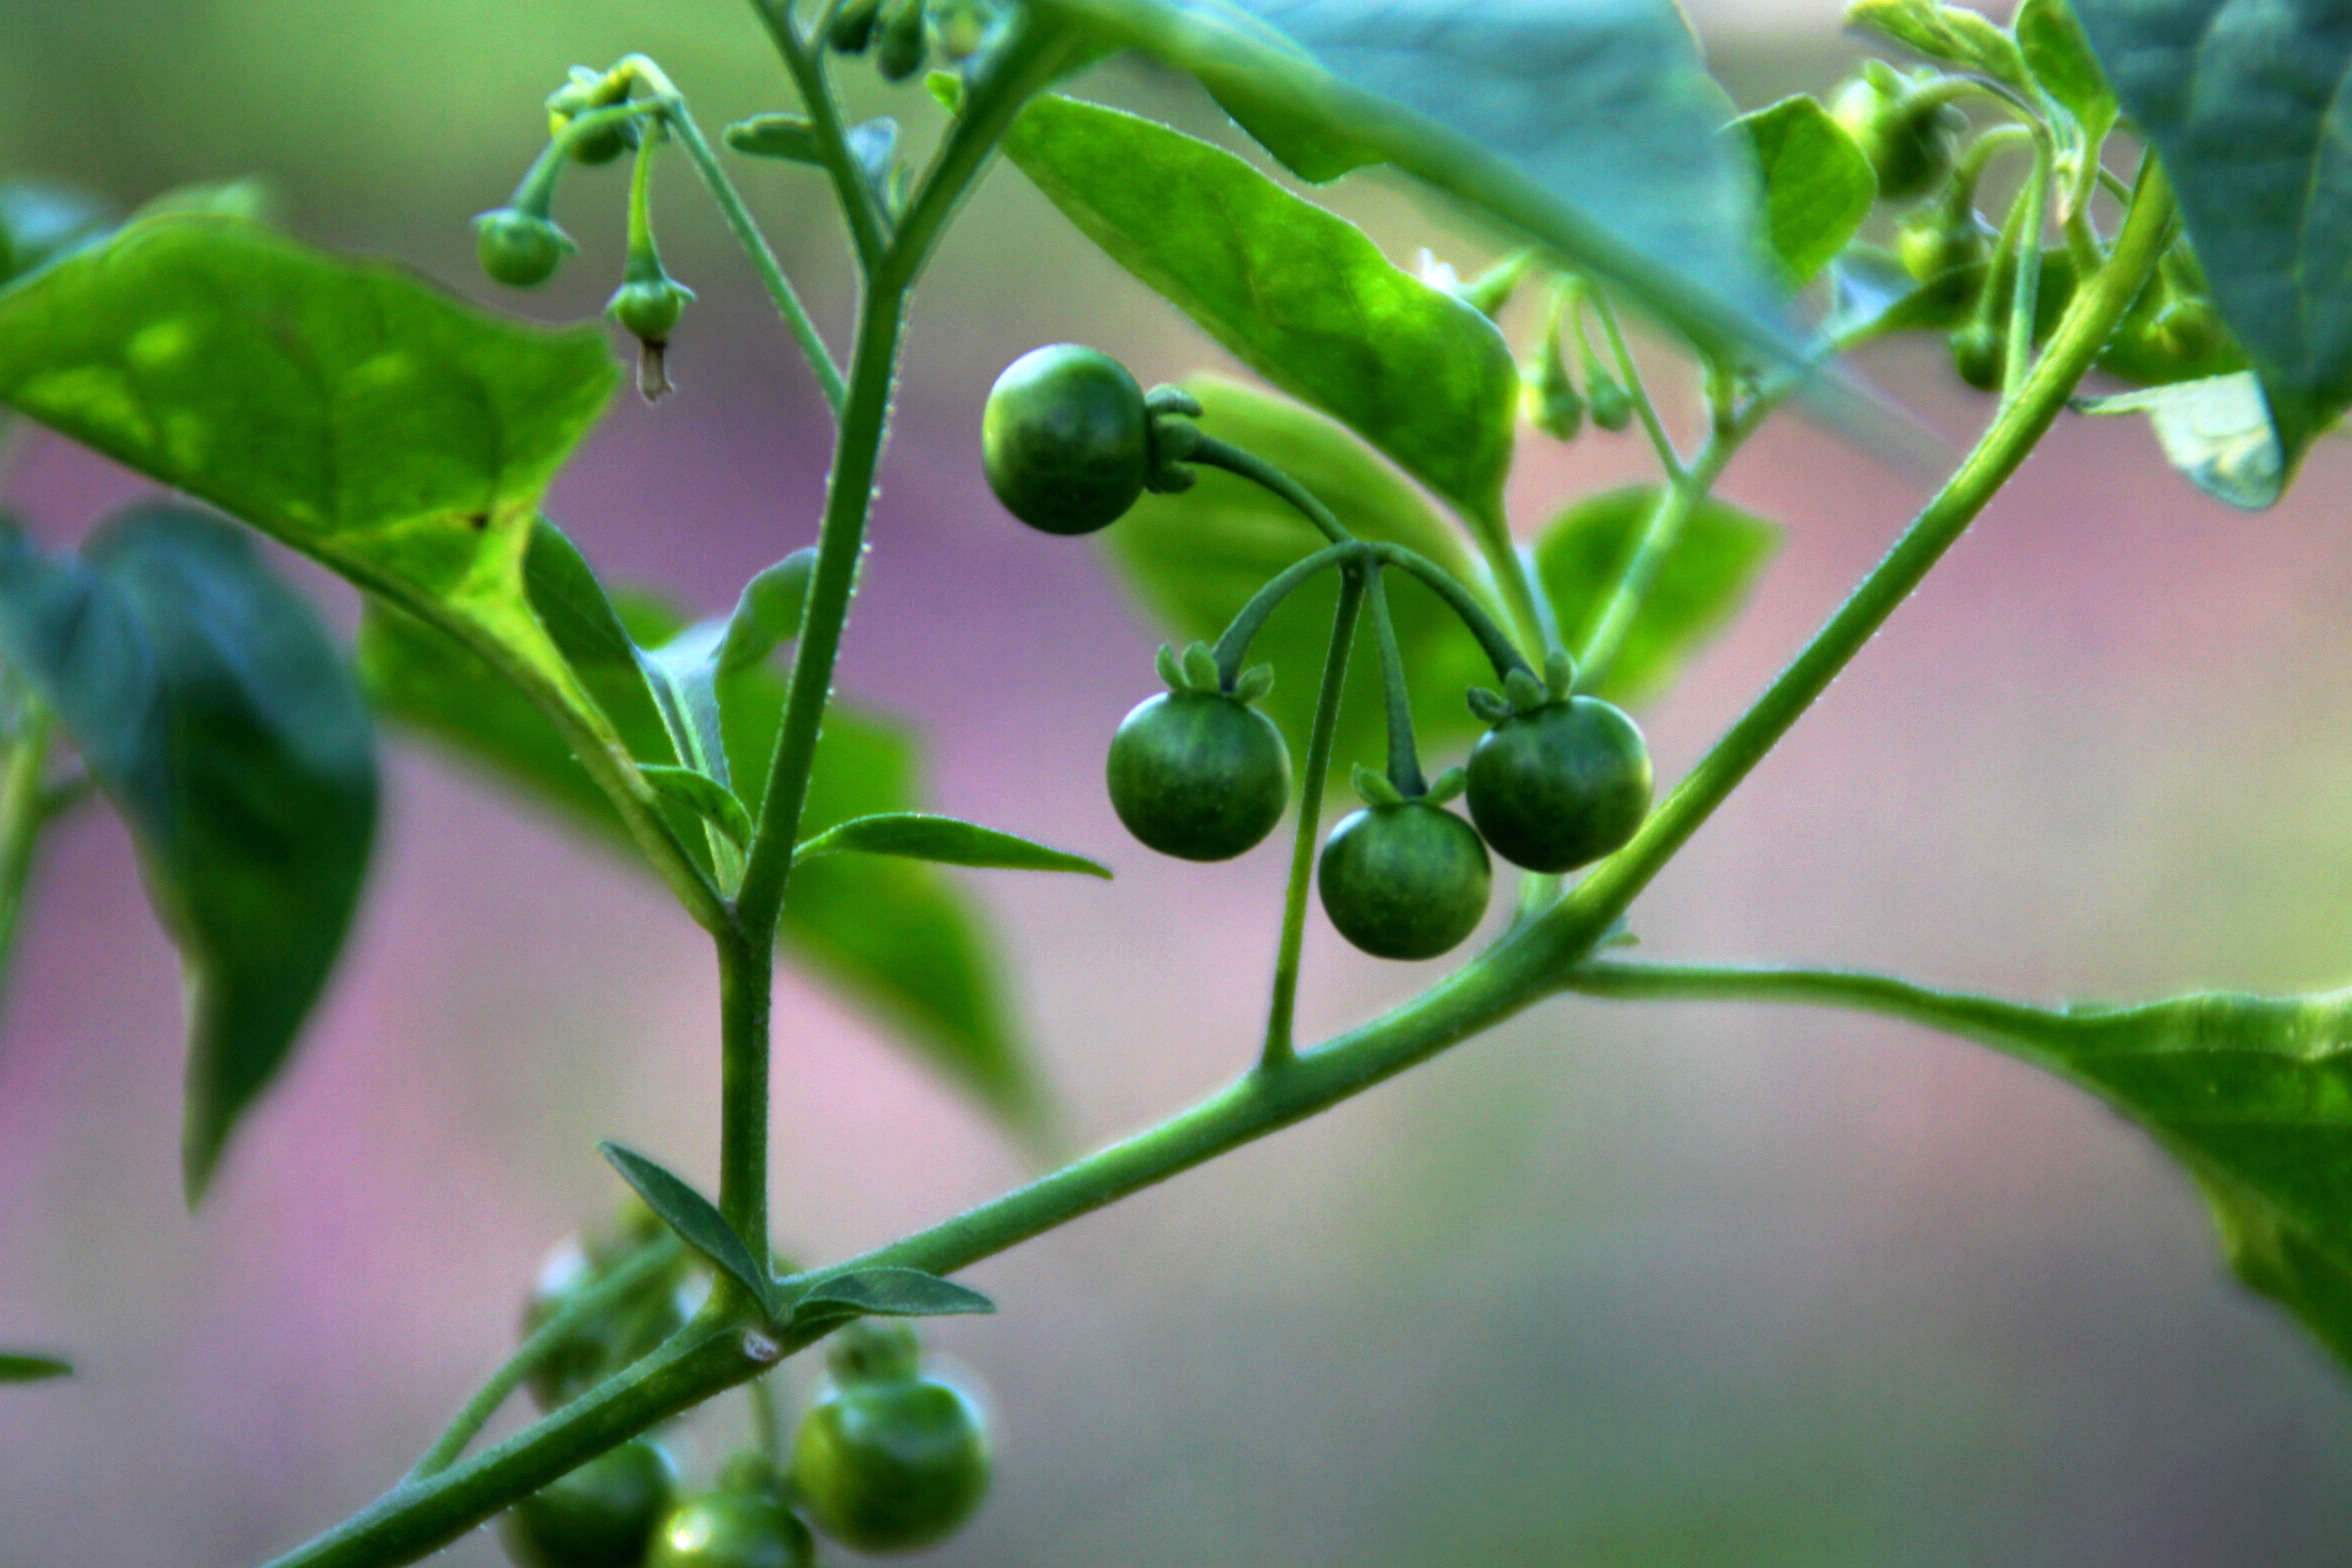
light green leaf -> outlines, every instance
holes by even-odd
[[[1392,265],[1361,230],[1287,191],[1230,153],[1131,114],[1050,96],[1026,107],[1005,141],[1008,156],[1097,244],[1276,386],[1338,418],[1489,530],[1503,531],[1502,486],[1510,465],[1518,382],[1509,348],[1492,322],[1465,302]]]
[[[1978,11],[1936,0],[1852,0],[1845,13],[1849,25],[1869,29],[1927,58],[1989,77],[2030,96],[2036,91],[2015,40]]]
[[[1497,6],[1485,0],[1248,0],[1040,0],[1040,7],[1103,42],[1142,50],[1198,77],[1273,154],[1302,177],[1321,181],[1366,164],[1389,163],[1555,252],[1703,345],[1785,359],[1790,349],[1766,267],[1753,181],[1714,134],[1731,110],[1702,67],[1695,42],[1672,0],[1581,0],[1575,4]]]
[[[683,1242],[741,1285],[771,1318],[778,1316],[775,1283],[765,1264],[712,1203],[689,1184],[657,1162],[609,1140],[599,1144],[599,1151],[646,1204]]]
[[[739,851],[747,848],[755,827],[745,806],[728,786],[693,768],[651,763],[640,765],[640,771],[658,794],[681,805],[718,830]]]
[[[1626,705],[1637,704],[1664,690],[1690,656],[1733,617],[1778,544],[1779,529],[1713,497],[1702,500],[1685,521],[1600,682],[1598,693]],[[1571,648],[1582,645],[1643,536],[1663,492],[1644,485],[1586,497],[1563,512],[1539,537],[1533,553],[1539,584],[1551,598],[1564,639]]]
[[[847,853],[890,856],[969,867],[1077,873],[1111,879],[1113,872],[1098,862],[1014,835],[946,816],[912,811],[856,817],[802,841],[795,849],[795,866],[825,855]]]
[[[795,1323],[853,1316],[915,1317],[994,1314],[996,1305],[983,1293],[915,1268],[883,1266],[836,1274],[814,1282],[793,1301],[791,1318]]]
[[[1103,538],[1112,558],[1153,618],[1179,643],[1214,638],[1267,579],[1323,543],[1305,519],[1259,487],[1217,470],[1201,469],[1197,485],[1181,494],[1147,496]],[[1203,375],[1183,384],[1205,406],[1202,428],[1272,461],[1325,502],[1345,526],[1362,538],[1397,542],[1432,559],[1471,587],[1500,621],[1485,571],[1408,483],[1338,427],[1309,411],[1218,377]],[[1469,685],[1495,678],[1473,637],[1433,597],[1399,574],[1390,596],[1404,662],[1411,676],[1416,730],[1433,755],[1476,731],[1463,696]],[[1250,662],[1270,664],[1278,678],[1261,706],[1288,738],[1293,758],[1304,758],[1333,621],[1338,584],[1328,573],[1285,599],[1252,646]],[[1380,678],[1367,640],[1351,662],[1333,750],[1334,772],[1343,779],[1352,764],[1383,762]],[[1148,678],[1138,669],[1139,699]]]
[[[1732,121],[1733,130],[1745,133],[1755,151],[1764,184],[1767,230],[1770,243],[1792,282],[1807,282],[1850,242],[1876,203],[1877,181],[1868,156],[1847,132],[1815,99],[1800,95],[1784,99]]]
[[[795,552],[755,575],[745,586],[729,619],[716,659],[719,673],[731,673],[764,661],[779,645],[796,639],[803,620],[815,568],[816,550],[811,546]]]
[[[541,492],[607,403],[618,374],[604,337],[592,327],[552,333],[482,315],[391,265],[336,259],[231,217],[179,214],[143,219],[0,292],[0,401],[152,477],[196,495],[314,557],[370,592],[464,640],[560,717],[581,744],[606,744],[611,733],[529,611],[521,571]]]
[[[27,1383],[71,1377],[73,1366],[63,1359],[36,1353],[0,1351],[0,1383]]]
[[[841,987],[893,1025],[920,1056],[1019,1132],[1034,1132],[1043,1113],[1043,1092],[1016,1031],[998,976],[1002,963],[984,924],[959,887],[935,868],[913,860],[824,858],[792,874],[782,933],[786,951],[816,977]],[[383,711],[483,765],[617,848],[625,843],[613,813],[553,726],[466,649],[395,613],[377,609],[362,624],[359,662],[372,696]],[[631,644],[660,648],[681,634],[682,619],[663,606],[633,597],[615,608],[568,540],[543,523],[529,553],[532,602],[642,764],[678,761]],[[897,724],[837,698],[828,711],[804,814],[803,831],[812,834],[854,817],[919,807],[916,742]],[[763,784],[785,697],[784,679],[762,663],[719,678],[723,736],[735,778]],[[674,811],[672,826],[687,843],[700,834],[692,815]]]
[[[2058,173],[2068,212],[2081,208],[2095,188],[2099,148],[2118,122],[2118,106],[2068,0],[2023,0],[2011,24],[2023,61],[2045,100],[2063,113],[2052,117],[2061,140]]]
[[[2222,315],[2252,358],[2281,446],[2277,483],[2256,504],[2274,501],[2313,438],[2352,404],[2352,128],[2352,28],[2345,27],[2340,0],[2077,0],[2075,10],[2126,114],[2157,152],[2176,189],[2185,224]]]
[[[2277,496],[2284,469],[2283,451],[2255,375],[2244,372],[2078,402],[2078,410],[2092,416],[2145,412],[2168,461],[2205,492],[2229,504],[2247,509],[2263,509]]]
[[[377,781],[371,723],[362,697],[333,642],[303,600],[268,576],[245,538],[221,522],[183,508],[155,504],[126,514],[95,535],[80,559],[43,555],[12,527],[0,532],[0,657],[38,690],[135,833],[153,903],[182,951],[188,980],[189,1052],[183,1158],[189,1201],[200,1199],[237,1124],[285,1067],[337,958],[364,877],[375,818]]]

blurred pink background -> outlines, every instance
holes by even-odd
[[[2197,1199],[2146,1139],[2074,1092],[1973,1047],[1831,1013],[1575,1003],[1548,1006],[1363,1100],[973,1270],[1004,1311],[932,1336],[988,1389],[1002,1441],[994,1500],[938,1564],[2306,1564],[2352,1554],[2352,1387],[2292,1325],[2227,1280]],[[618,1136],[695,1173],[715,1169],[716,1024],[707,951],[651,882],[404,736],[389,737],[392,795],[363,922],[298,1067],[246,1130],[211,1203],[191,1218],[178,1200],[179,989],[117,824],[85,812],[47,846],[0,1045],[0,1341],[66,1350],[79,1380],[0,1394],[0,1567],[238,1568],[293,1544],[387,1486],[504,1350],[539,1252],[617,1195],[593,1142]],[[1635,910],[1650,956],[1835,960],[2031,997],[2131,998],[2199,984],[2314,989],[2352,977],[2352,625],[2346,453],[2323,449],[2278,511],[2232,514],[2175,479],[2138,423],[2068,421],[1921,593]],[[934,805],[1109,859],[1120,881],[972,876],[1017,967],[1016,997],[1076,1148],[1143,1124],[1227,1079],[1254,1049],[1285,861],[1276,845],[1217,869],[1156,860],[1123,836],[1099,787],[1109,730],[1153,681],[1148,627],[1091,549],[1018,530],[978,477],[977,410],[997,367],[1039,340],[1098,341],[1152,382],[1227,361],[1001,169],[974,205],[922,301],[841,688],[923,726]],[[92,9],[0,0],[0,171],[57,174],[133,200],[180,180],[254,171],[278,182],[299,233],[405,259],[479,297],[464,218],[500,199],[536,144],[535,102],[567,65],[645,47],[683,81],[709,125],[787,98],[734,6],[130,3]],[[673,402],[620,405],[549,503],[607,575],[720,609],[744,575],[814,536],[826,429],[806,374],[674,168],[664,246],[703,299],[679,341]],[[778,1241],[816,1259],[848,1253],[992,1195],[1026,1174],[1016,1154],[855,1011],[789,974],[778,1006]],[[1794,422],[1744,455],[1723,490],[1788,531],[1746,617],[1645,718],[1664,779],[1679,776],[1881,551],[1927,486]],[[1824,7],[1736,13],[1697,13],[1744,102],[1833,82],[1847,57]],[[49,540],[69,539],[140,485],[51,438],[24,443],[4,495]],[[744,181],[837,339],[848,303],[829,212],[810,176],[754,168]],[[1439,971],[1359,959],[1314,922],[1301,1024],[1316,1036],[1403,997]],[[1643,469],[1635,438],[1526,439],[1514,490],[1522,523]],[[1330,198],[1399,256],[1484,254],[1442,211],[1361,180]],[[533,313],[589,315],[618,271],[618,181],[565,198],[587,253]],[[1951,385],[1934,342],[1875,352],[1862,367],[1959,443],[1986,408]],[[1199,100],[1172,81],[1120,70],[1089,90],[1213,129]],[[729,1400],[683,1434],[706,1463],[742,1430]],[[924,102],[861,89],[861,109],[929,124]],[[350,595],[297,566],[347,626]],[[486,1538],[444,1560],[500,1561]]]

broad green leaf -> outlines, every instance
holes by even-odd
[[[2282,448],[2277,483],[2258,503],[2274,501],[2312,440],[2352,403],[2352,158],[2352,35],[2339,0],[2077,0],[2076,12],[2126,114],[2162,159],[2217,306],[2252,358]]]
[[[113,221],[113,214],[97,199],[73,187],[41,182],[0,182],[0,286],[102,237]]]
[[[1359,228],[1294,195],[1228,152],[1128,113],[1049,96],[1026,107],[1006,139],[1007,154],[1074,223],[1124,267],[1187,313],[1218,341],[1279,388],[1335,416],[1498,537],[1505,531],[1501,490],[1510,464],[1519,378],[1510,351],[1496,326],[1475,308],[1391,264]]]
[[[2058,173],[2069,211],[2081,207],[2095,187],[2099,148],[2116,124],[2119,108],[2068,0],[2022,0],[2011,26],[2026,68],[2048,102],[2064,112],[2054,118],[2061,144]]]
[[[1689,514],[1599,683],[1599,694],[1633,705],[1663,691],[1691,655],[1732,618],[1778,544],[1779,529],[1711,496]],[[1641,541],[1664,492],[1652,485],[1592,495],[1568,508],[1538,537],[1533,554],[1539,583],[1551,599],[1564,640],[1572,648],[1581,646]]]
[[[1254,484],[1204,467],[1194,488],[1180,494],[1147,496],[1102,539],[1147,610],[1178,644],[1214,638],[1267,579],[1324,542],[1303,517]],[[1500,621],[1484,569],[1406,481],[1338,427],[1305,409],[1217,377],[1198,375],[1183,384],[1205,407],[1201,429],[1260,454],[1324,501],[1344,525],[1360,537],[1399,543],[1435,561],[1470,586]],[[1433,596],[1398,573],[1390,594],[1398,636],[1412,683],[1416,728],[1433,757],[1476,732],[1463,693],[1495,678],[1475,641]],[[1252,646],[1249,663],[1270,663],[1278,678],[1261,707],[1284,731],[1294,759],[1303,759],[1333,622],[1338,584],[1328,574],[1298,590],[1276,611]],[[1361,638],[1351,661],[1333,752],[1334,773],[1343,780],[1355,763],[1378,764],[1384,756],[1379,673],[1369,638]],[[1138,668],[1138,699],[1149,678]]]
[[[2283,451],[2256,379],[2251,373],[2239,373],[2081,401],[2079,411],[2100,416],[2144,411],[2168,461],[2204,491],[2229,504],[2250,509],[2262,508],[2277,494],[2283,471]]]
[[[651,763],[641,765],[640,772],[662,797],[683,806],[718,830],[739,851],[747,848],[755,827],[745,806],[728,786],[693,768]]]
[[[682,1241],[744,1287],[771,1317],[776,1316],[775,1284],[765,1264],[712,1203],[689,1184],[657,1162],[609,1140],[599,1144],[599,1151],[646,1204]]]
[[[1753,147],[1763,179],[1768,240],[1791,281],[1799,284],[1810,279],[1849,243],[1877,202],[1877,181],[1868,157],[1849,133],[1813,98],[1798,94],[1732,121],[1735,131],[1744,132]]]
[[[997,1308],[985,1294],[921,1270],[890,1265],[836,1274],[815,1282],[792,1302],[792,1319],[796,1322],[812,1319],[869,1315],[903,1317],[992,1314]]]
[[[236,1125],[283,1069],[336,960],[364,877],[375,818],[377,778],[372,729],[363,697],[333,642],[303,600],[268,576],[246,539],[225,524],[177,506],[134,509],[99,532],[79,558],[44,555],[12,528],[0,534],[0,657],[38,689],[135,834],[153,903],[181,949],[188,979],[189,1051],[183,1157],[189,1201],[199,1200]]]
[[[1078,873],[1110,879],[1114,873],[1101,863],[1014,835],[946,816],[914,812],[897,812],[853,818],[801,842],[795,849],[795,867],[825,855],[849,853],[890,856],[968,867]]]
[[[865,857],[817,861],[792,875],[781,935],[788,952],[818,978],[843,988],[894,1026],[921,1057],[1019,1132],[1034,1131],[1043,1110],[1043,1093],[1019,1040],[999,980],[1000,960],[982,920],[950,878],[919,862]],[[361,671],[380,709],[496,773],[616,848],[625,844],[617,819],[552,723],[464,648],[395,612],[372,608],[359,637]],[[649,601],[625,598],[617,611],[568,539],[543,523],[529,553],[531,602],[641,763],[678,761],[631,647],[666,645],[684,630],[681,617]],[[852,818],[919,807],[916,742],[899,726],[838,698],[829,709],[804,814],[803,833],[814,834]],[[786,694],[782,677],[755,663],[721,678],[725,748],[747,809],[756,811]],[[699,829],[680,812],[671,825],[691,844]]]
[[[610,734],[526,604],[521,575],[539,498],[561,463],[604,409],[618,376],[609,347],[593,327],[553,333],[485,316],[391,265],[332,258],[235,218],[179,214],[143,219],[0,292],[0,402],[274,535],[381,597],[461,638],[529,690],[585,743],[604,744]]]
[[[1845,15],[1849,25],[1867,28],[1927,58],[1993,79],[2030,96],[2036,90],[2014,39],[1977,10],[1936,0],[1852,0]]]
[[[72,1365],[63,1359],[36,1353],[0,1351],[0,1383],[27,1383],[71,1377],[73,1371]]]
[[[1705,345],[1783,358],[1790,352],[1766,263],[1752,178],[1715,134],[1731,109],[1702,67],[1695,41],[1672,0],[1581,0],[1574,4],[1494,4],[1484,0],[1247,0],[1039,0],[1091,39],[1142,50],[1198,77],[1275,156],[1304,178],[1321,181],[1364,165],[1389,163],[1554,252]]]

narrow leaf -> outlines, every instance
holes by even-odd
[[[1503,529],[1501,492],[1512,451],[1518,377],[1508,348],[1494,324],[1472,306],[1390,263],[1357,227],[1292,194],[1228,152],[1136,116],[1067,99],[1045,97],[1026,108],[1007,137],[1007,154],[1088,237],[1271,383],[1341,420],[1484,527]]]
[[[875,1267],[831,1276],[813,1283],[792,1305],[793,1322],[842,1315],[912,1317],[994,1314],[994,1301],[978,1291],[915,1268]]]
[[[1598,687],[1598,694],[1629,705],[1643,701],[1666,688],[1684,662],[1734,615],[1777,546],[1779,529],[1720,500],[1708,497],[1691,512],[1667,554]],[[1644,485],[1586,497],[1562,513],[1537,540],[1534,559],[1539,582],[1552,601],[1563,636],[1572,648],[1583,644],[1639,546],[1663,492]]]
[[[796,846],[794,864],[829,854],[852,853],[893,856],[959,866],[1078,873],[1110,879],[1113,871],[1097,862],[1014,835],[942,815],[901,812],[864,816],[840,823]]]
[[[222,522],[181,507],[155,505],[130,511],[96,534],[80,559],[44,555],[12,528],[0,529],[0,657],[36,686],[136,835],[152,901],[182,951],[188,983],[189,1042],[183,1155],[188,1199],[199,1200],[237,1124],[285,1067],[341,949],[367,866],[376,813],[377,777],[371,721],[356,682],[308,604],[267,574],[245,538]]]
[[[1744,133],[1753,148],[1763,180],[1768,238],[1791,283],[1808,281],[1846,247],[1876,204],[1877,181],[1867,155],[1848,133],[1815,99],[1800,95],[1787,98],[1732,121],[1734,133]]]
[[[2352,400],[2352,168],[2352,35],[2339,0],[2076,0],[2075,11],[2126,115],[2157,152],[2175,187],[2188,234],[2222,315],[2250,355],[2278,437],[2282,461],[2267,494],[2248,488],[2246,505],[2273,502],[2311,442]]]
[[[816,553],[813,547],[797,551],[755,575],[743,588],[716,656],[717,673],[728,674],[764,661],[777,647],[798,637],[814,573]]]
[[[729,787],[692,768],[648,763],[639,770],[656,791],[682,805],[717,828],[737,848],[747,848],[754,828],[746,807]]]
[[[43,1354],[7,1351],[0,1351],[0,1383],[28,1383],[71,1377],[74,1369],[68,1361]]]
[[[772,1319],[776,1314],[774,1282],[753,1251],[709,1200],[665,1167],[616,1143],[599,1143],[599,1151],[647,1205],[686,1244],[747,1289]]]

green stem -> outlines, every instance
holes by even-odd
[[[1760,419],[1739,419],[1727,429],[1712,431],[1689,466],[1673,471],[1640,536],[1577,654],[1580,684],[1587,690],[1598,689],[1679,539],[1690,516],[1710,492],[1734,454]]]
[[[771,1376],[753,1377],[746,1385],[748,1389],[754,1438],[762,1455],[777,1472],[782,1473],[788,1464],[782,1413]]]
[[[43,785],[43,775],[54,734],[54,719],[46,707],[27,699],[19,730],[0,769],[0,999],[5,999],[14,949],[40,832],[52,815]]]
[[[1387,747],[1387,770],[1390,783],[1409,800],[1427,794],[1427,783],[1420,768],[1415,741],[1409,682],[1380,570],[1375,566],[1369,580],[1370,611],[1383,682]]]
[[[565,1305],[533,1331],[467,1402],[409,1473],[411,1482],[437,1474],[456,1462],[498,1409],[546,1358],[582,1327],[650,1281],[675,1268],[684,1254],[683,1245],[666,1233],[652,1240],[638,1255],[572,1297]]]
[[[848,143],[841,112],[825,74],[822,40],[804,41],[795,28],[784,0],[752,0],[752,6],[799,92],[859,265],[870,276],[887,247],[886,223],[877,201]]]
[[[1192,455],[1185,461],[1227,471],[1260,486],[1295,509],[1334,543],[1345,543],[1353,536],[1312,492],[1273,464],[1240,447],[1204,434]]]
[[[2055,1052],[2067,1034],[2077,1032],[2078,1020],[2062,1012],[1980,995],[1939,990],[1892,977],[1853,971],[1786,966],[1736,967],[1656,963],[1587,963],[1572,974],[1568,986],[1579,993],[1614,999],[1761,1002],[1838,1007],[1902,1019],[1960,1036],[2016,1049],[2021,1046]]]
[[[1270,1007],[1260,1060],[1261,1071],[1279,1070],[1294,1057],[1294,1020],[1308,902],[1320,832],[1320,819],[1355,628],[1366,585],[1362,568],[1344,569],[1334,622],[1310,734],[1286,892]]]
[[[2152,271],[2169,231],[2173,203],[2164,177],[2151,160],[2143,169],[2142,184],[2108,266],[2081,285],[2018,396],[2008,401],[1951,479],[1920,513],[1885,557],[1789,665],[1658,808],[1626,847],[1602,863],[1544,921],[1595,941],[1788,731],[1916,587],[2024,460],[2066,405],[2067,399]]]
[[[1681,478],[1685,463],[1663,424],[1618,319],[1604,293],[1587,285],[1583,297],[1600,323],[1619,372],[1618,379],[1625,388],[1659,462],[1670,483]],[[1580,318],[1577,330],[1581,341],[1583,330]]]
[[[1369,553],[1363,544],[1350,540],[1326,547],[1291,564],[1269,580],[1246,602],[1218,639],[1214,649],[1222,688],[1231,691],[1240,675],[1251,643],[1276,608],[1295,590],[1327,568],[1361,562]]]
[[[1480,643],[1499,679],[1508,676],[1513,670],[1524,669],[1538,674],[1506,632],[1498,626],[1462,583],[1439,565],[1399,545],[1374,541],[1366,547],[1374,560],[1397,568],[1418,579],[1441,599]]]
[[[717,938],[722,1020],[721,1213],[765,1265],[768,1233],[767,1200],[771,994],[775,960],[773,927],[762,930],[736,930]],[[740,1290],[734,1282],[721,1277],[720,1290]]]
[[[2014,400],[2024,384],[2033,356],[2042,256],[2042,241],[2052,169],[2052,153],[2046,138],[2036,138],[2034,158],[2025,185],[2018,198],[2023,215],[2022,242],[2017,250],[2006,337],[2002,395],[2005,400]]]

